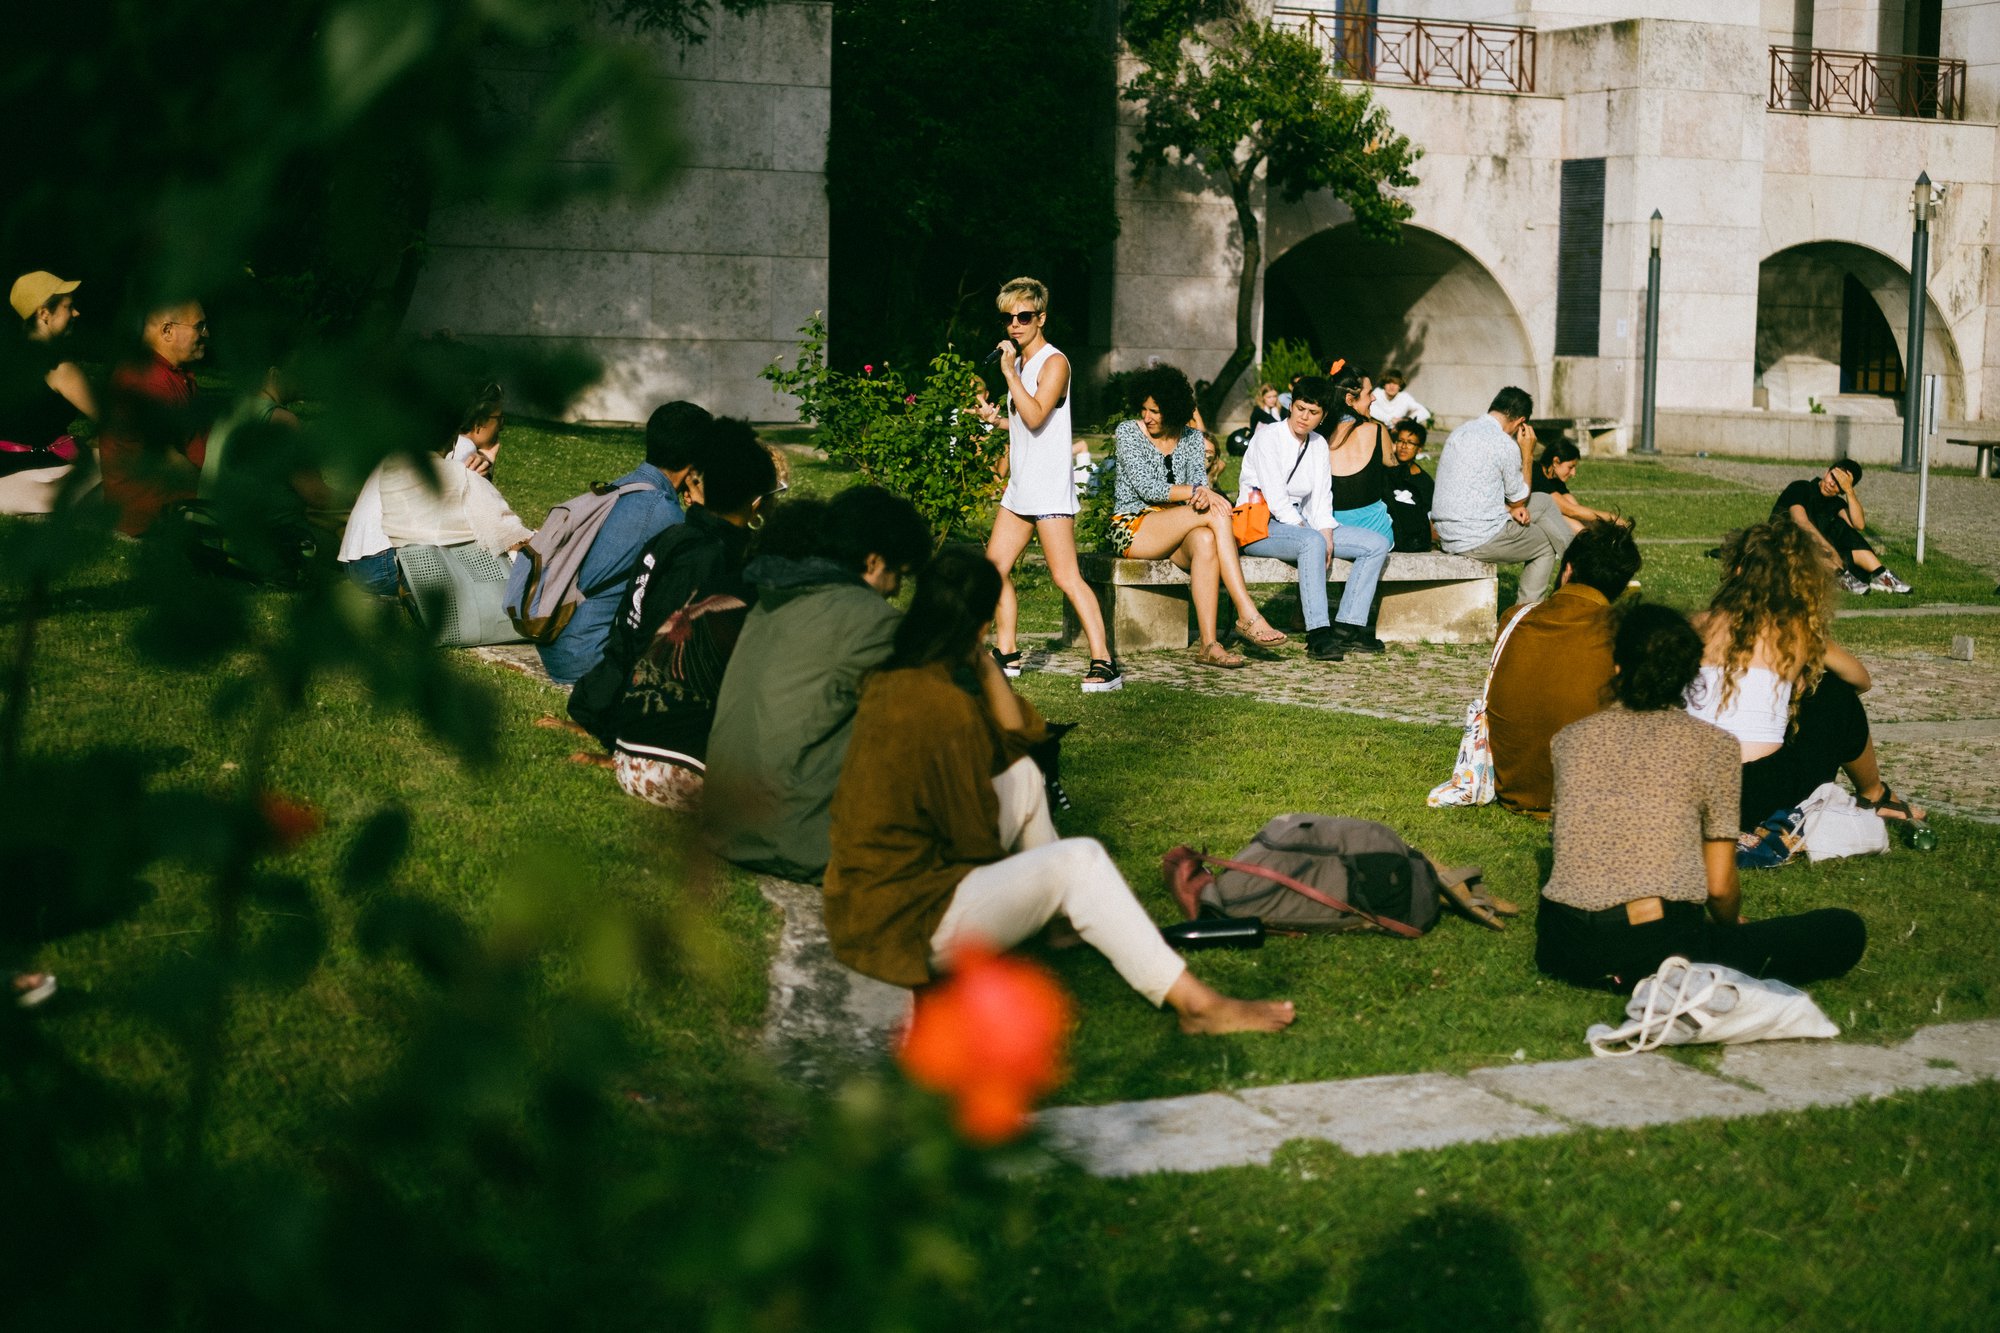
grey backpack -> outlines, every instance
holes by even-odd
[[[1441,880],[1431,861],[1384,825],[1360,819],[1291,813],[1272,819],[1235,858],[1212,857],[1184,846],[1173,849],[1163,861],[1169,884],[1190,919],[1202,913],[1259,918],[1271,929],[1307,933],[1334,933],[1371,928],[1414,939],[1430,929],[1438,919]]]
[[[521,637],[541,646],[556,640],[584,600],[630,579],[633,569],[620,570],[598,587],[580,588],[578,580],[582,565],[618,498],[654,488],[644,481],[613,487],[603,483],[553,508],[544,523],[521,550],[509,578],[503,603],[504,610]]]

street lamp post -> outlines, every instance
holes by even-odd
[[[1658,209],[1652,213],[1649,225],[1650,239],[1642,394],[1641,438],[1635,453],[1649,456],[1658,454],[1655,436],[1656,383],[1658,359],[1658,336],[1663,218]]]
[[[1933,200],[1933,188],[1926,171],[1917,178],[1912,195],[1913,235],[1906,355],[1902,456],[1896,470],[1905,474],[1919,470],[1922,448],[1922,422],[1923,345],[1926,308],[1928,229]]]

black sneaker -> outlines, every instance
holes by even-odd
[[[996,648],[989,650],[1005,676],[1011,679],[1019,677],[1022,673],[1022,654],[1019,650],[1009,653],[1003,653]]]
[[[1344,660],[1342,638],[1330,626],[1308,631],[1306,638],[1307,657],[1313,661],[1336,662]]]
[[[1120,691],[1124,683],[1122,668],[1113,660],[1101,659],[1091,659],[1081,685],[1082,693],[1102,693]]]
[[[1353,625],[1337,621],[1332,628],[1339,637],[1343,651],[1370,654],[1381,654],[1387,650],[1383,641],[1369,633],[1366,625]]]

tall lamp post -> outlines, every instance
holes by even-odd
[[[1917,178],[1912,195],[1913,235],[1906,356],[1902,456],[1896,470],[1905,474],[1919,470],[1922,449],[1922,421],[1923,345],[1926,307],[1928,228],[1933,202],[1933,188],[1926,171]]]
[[[1657,208],[1652,214],[1649,225],[1650,239],[1642,394],[1641,438],[1635,453],[1641,455],[1657,455],[1659,451],[1655,441],[1655,419],[1662,238],[1664,218]]]

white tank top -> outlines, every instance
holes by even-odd
[[[1704,664],[1697,680],[1687,689],[1686,711],[1696,718],[1718,726],[1746,744],[1782,744],[1786,737],[1792,685],[1767,668],[1751,666],[1743,670],[1736,681],[1736,688],[1726,710],[1721,707],[1723,668]]]
[[[1036,431],[1028,428],[1015,403],[1010,405],[1009,478],[1001,500],[1001,506],[1026,519],[1049,515],[1075,515],[1078,506],[1073,455],[1070,397],[1067,391]],[[1055,346],[1048,344],[1021,365],[1021,384],[1030,395],[1038,391],[1040,376],[1052,357],[1060,355]]]

